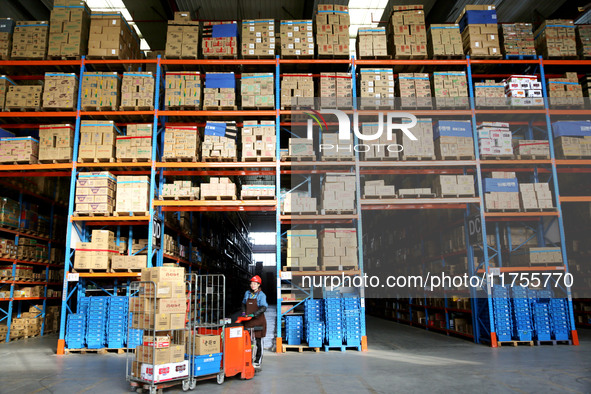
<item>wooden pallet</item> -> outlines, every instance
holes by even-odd
[[[237,60],[239,56],[235,55],[217,55],[213,56],[203,55],[203,59],[213,59],[211,60],[220,59],[232,59]],[[203,37],[207,37],[205,34]]]
[[[287,155],[281,157],[281,161],[294,161],[298,162],[305,161],[315,161],[317,156],[313,155]]]
[[[298,266],[299,267],[288,266],[284,266],[283,269],[285,271],[312,271],[310,272],[318,271],[320,270],[320,266],[306,266],[302,267]]]
[[[115,159],[118,160],[115,162],[124,163],[131,163],[150,162],[151,160],[151,158],[119,158]]]
[[[331,266],[327,266],[323,265],[321,266],[323,271],[341,271],[356,270],[359,268],[358,265],[347,265]]]
[[[201,200],[221,201],[224,200],[237,200],[236,196],[201,196]]]
[[[526,55],[522,54],[518,55],[512,54],[507,54],[503,57],[507,60],[526,60],[537,59],[537,55]]]
[[[116,111],[118,110],[116,106],[83,106],[82,109],[84,111],[97,111],[95,112],[104,111]]]
[[[502,209],[491,208],[487,208],[486,207],[485,212],[520,212],[521,210],[517,208],[507,209],[508,208]]]
[[[319,59],[349,59],[350,55],[348,54],[337,55],[333,54],[318,54],[317,57]]]
[[[115,159],[113,158],[78,158],[78,163],[115,163]]]
[[[244,54],[243,52],[242,57],[244,59],[258,59],[256,60],[265,59],[274,59],[275,57],[274,53],[273,55],[266,54],[268,55],[256,55]]]
[[[404,161],[429,161],[438,159],[435,157],[437,156],[419,156],[407,155],[403,155],[405,156],[401,159]]]
[[[282,351],[284,354],[288,350],[294,350],[298,352],[299,353],[303,353],[304,350],[315,351],[313,352],[319,353],[321,348],[317,347],[310,347],[306,344],[296,345],[292,345],[282,344]]]
[[[309,55],[287,55],[281,54],[280,58],[283,59],[313,59],[314,57],[315,56],[311,54]]]
[[[275,161],[275,157],[273,156],[258,156],[256,157],[246,157],[242,159],[246,162],[271,162]]]
[[[72,271],[74,273],[86,273],[84,272],[93,273],[105,273],[109,272],[109,269],[102,269],[84,268],[73,268]]]
[[[377,199],[381,200],[382,199],[394,199],[398,197],[395,195],[364,195],[363,194],[362,199]]]
[[[208,111],[235,111],[237,110],[237,106],[203,106],[203,110]]]
[[[511,346],[515,347],[520,346],[534,346],[534,341],[523,341],[513,340],[511,341],[498,341],[497,343],[499,347],[506,346]]]
[[[566,156],[562,155],[560,155],[556,157],[558,158],[556,159],[569,160],[586,160],[591,159],[591,156],[579,155],[570,155]]]
[[[358,59],[367,60],[390,60],[392,56],[388,55],[383,55],[375,56],[377,55],[373,55],[371,56],[359,56]]]
[[[514,155],[498,155],[492,156],[486,155],[482,155],[481,157],[482,159],[493,160],[510,160],[514,159]]]
[[[357,214],[355,209],[349,210],[339,209],[335,210],[331,209],[322,209],[321,211],[321,215],[353,215]]]
[[[25,160],[18,160],[2,162],[0,164],[6,164],[10,165],[11,164],[15,165],[28,164],[37,164],[37,159],[35,158],[31,159]]]
[[[167,106],[166,105],[165,110],[170,111],[196,111],[200,110],[199,106],[191,105],[187,105],[189,106],[182,105],[184,106]]]
[[[125,272],[129,273],[136,272],[141,272],[142,268],[110,268],[108,272],[113,272],[111,273],[120,272]]]
[[[164,162],[197,162],[197,157],[195,156],[187,156],[185,157],[163,157],[162,160]]]
[[[71,162],[71,158],[69,159],[38,159],[39,163],[55,164],[60,163],[69,163]]]
[[[76,111],[76,108],[70,107],[43,107],[43,111],[48,112],[59,112],[64,111],[62,112],[71,111]]]
[[[97,211],[95,212],[74,212],[74,216],[82,216],[97,217],[101,217],[112,216],[112,212],[106,211]]]
[[[153,111],[155,107],[151,106],[120,106],[119,110],[122,111]]]
[[[364,156],[363,162],[364,161],[399,161],[401,157],[395,156],[375,157],[370,157]]]
[[[526,212],[556,212],[557,210],[557,208],[553,207],[551,208],[524,208],[523,211]]]
[[[347,162],[356,160],[355,159],[355,156],[343,156],[345,157],[337,156],[321,156],[321,161],[326,162],[342,162],[347,161]]]
[[[209,157],[205,156],[201,159],[205,162],[237,162],[237,158],[235,157]]]
[[[536,346],[549,345],[555,346],[558,345],[562,344],[567,345],[572,345],[572,341],[570,340],[554,340],[540,341],[536,340],[535,342]]]
[[[4,111],[9,112],[37,112],[42,111],[42,108],[40,107],[11,107],[5,106]]]
[[[193,201],[199,198],[196,196],[159,196],[158,199],[161,200],[173,200],[177,201],[182,200],[188,200]]]
[[[467,155],[463,156],[459,155],[454,156],[452,155],[447,155],[443,156],[437,157],[438,160],[475,160],[475,156],[473,155]]]
[[[428,56],[426,55],[405,55],[397,54],[399,55],[394,55],[393,58],[397,60],[421,60],[428,59]]]
[[[275,198],[275,196],[241,196],[241,199],[244,200],[274,200]]]
[[[274,105],[269,105],[271,106],[242,106],[242,110],[274,110]]]
[[[324,345],[324,351],[327,352],[331,349],[336,349],[342,351],[340,352],[344,352],[348,349],[354,349],[358,351],[361,351],[362,349],[361,345],[357,346],[346,346],[348,345],[334,346]]]
[[[515,159],[518,160],[548,160],[550,159],[550,155],[515,155]]]
[[[381,105],[375,106],[377,105],[360,105],[360,110],[389,110],[394,109],[394,103],[393,100],[391,105]]]
[[[302,211],[300,212],[282,212],[283,215],[299,216],[304,215],[318,215],[318,211]]]
[[[126,348],[101,348],[95,349],[81,348],[79,349],[65,349],[65,353],[67,354],[72,353],[76,353],[85,354],[90,353],[105,354],[110,353],[123,354],[126,352]]]
[[[465,59],[465,55],[464,54],[460,55],[437,55],[433,54],[431,59],[442,60],[463,59]]]
[[[502,59],[502,55],[501,54],[493,55],[483,55],[473,54],[469,53],[468,55],[473,59]]]
[[[398,198],[404,199],[407,198],[435,198],[436,196],[436,194],[435,193],[415,194],[410,194],[402,193],[402,194],[399,192]]]
[[[122,211],[124,212],[114,212],[113,215],[114,216],[128,217],[137,216],[149,216],[149,211],[136,211],[132,212],[126,211]]]
[[[443,193],[438,197],[445,198],[464,198],[475,197],[475,194],[455,194],[447,193]]]

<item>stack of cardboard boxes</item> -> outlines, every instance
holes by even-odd
[[[30,312],[23,312],[20,317],[16,317],[11,320],[10,335],[11,339],[25,336],[30,337],[40,335],[43,324],[43,316],[40,315],[41,311],[34,311]],[[27,295],[24,297],[43,297],[44,295],[41,291],[41,286],[37,286],[33,287],[27,287]],[[4,339],[6,336],[5,332]]]
[[[421,108],[432,107],[431,88],[429,74],[427,73],[400,73],[398,76],[397,94],[401,99],[401,108]]]
[[[4,226],[11,227],[19,227],[20,215],[21,208],[17,202],[8,198],[0,198],[0,224]]]
[[[502,43],[503,53],[509,57],[525,56],[535,58],[536,52],[532,28],[532,24],[528,23],[516,23],[512,24],[501,24],[502,34]]]
[[[555,137],[555,144],[557,157],[562,158],[586,158],[591,157],[591,122],[587,121],[559,121],[552,124],[554,139]]]
[[[114,111],[118,110],[119,106],[119,91],[121,79],[116,72],[85,72],[82,79],[81,94],[81,107],[85,110],[93,110],[102,109]]]
[[[43,90],[43,107],[68,110],[75,110],[77,106],[78,79],[75,73],[45,73],[45,76]]]
[[[439,120],[435,126],[434,133],[435,154],[439,160],[460,159],[467,159],[474,158],[474,144],[471,123],[470,121],[445,121]]]
[[[10,86],[15,84],[11,79],[4,75],[0,75],[0,111],[4,111],[6,99],[7,94]]]
[[[274,108],[275,104],[274,85],[274,77],[273,73],[242,73],[241,82],[241,88],[242,108],[245,109],[249,108],[262,109]]]
[[[80,173],[79,177],[76,183],[76,192],[75,199],[76,203],[75,210],[77,214],[98,214],[109,215],[114,211],[115,202],[116,178],[109,172],[106,171],[102,172],[96,172]]]
[[[185,328],[185,322],[187,303],[185,288],[185,272],[183,267],[156,267],[154,268],[144,268],[141,273],[142,281],[150,281],[155,283],[145,285],[143,290],[147,297],[130,297],[129,310],[132,314],[131,321],[131,327],[135,329],[152,330],[158,331],[156,338],[147,334],[143,338],[142,345],[136,347],[130,375],[149,381],[159,382],[188,376],[189,370],[188,360],[184,360],[186,350],[184,333],[176,333],[172,330],[181,330]],[[219,341],[216,350],[219,352]]]
[[[523,211],[533,210],[553,208],[552,195],[548,183],[519,183],[521,207]]]
[[[475,196],[474,179],[474,175],[441,175],[436,177],[433,188],[436,194],[440,197],[450,197],[471,196]]]
[[[406,160],[410,158],[429,158],[433,159],[435,157],[433,137],[434,137],[433,130],[432,119],[427,118],[425,119],[418,119],[416,126],[415,126],[409,130],[416,138],[416,140],[412,140],[406,133],[400,132],[397,133],[397,140],[404,148],[401,153],[402,160]],[[403,122],[409,119],[404,119]]]
[[[34,164],[38,162],[39,144],[38,140],[32,137],[0,137],[0,163],[17,163]]]
[[[126,136],[116,136],[116,156],[118,160],[129,161],[149,161],[152,157],[152,130],[153,126],[150,122],[143,124],[128,124],[127,129]]]
[[[384,180],[374,180],[372,181],[365,181],[364,186],[364,194],[363,198],[384,197],[396,198],[395,185],[386,185]]]
[[[354,175],[338,173],[327,173],[322,184],[322,204],[323,212],[346,211],[355,211],[356,181]]]
[[[462,13],[458,19],[462,36],[464,50],[465,54],[475,57],[493,58],[502,56],[500,48],[500,44],[496,13],[494,5],[466,5]]]
[[[150,72],[124,72],[121,89],[121,109],[126,110],[126,109],[133,110],[139,107],[147,107],[151,109],[154,107],[154,75]]]
[[[167,110],[174,109],[187,109],[198,110],[201,106],[201,90],[202,86],[201,81],[201,76],[199,72],[166,72],[165,81],[166,88],[164,105]]]
[[[403,6],[394,6],[392,12],[391,18],[389,19],[388,30],[389,41],[391,48],[390,52],[397,58],[403,59],[406,58],[425,59],[427,56],[427,31],[425,23],[425,17],[422,5],[407,5]]]
[[[436,99],[436,104],[438,108],[447,107],[467,107],[469,103],[468,92],[468,86],[465,72],[461,71],[452,71],[448,72],[433,72],[433,85],[434,95]]]
[[[287,252],[286,267],[294,271],[301,270],[307,267],[314,268],[318,268],[318,260],[319,250],[318,239],[316,230],[287,230]]]
[[[241,51],[243,58],[252,57],[274,57],[276,45],[275,44],[276,37],[275,36],[275,20],[257,19],[254,20],[242,20],[242,33],[241,37],[242,45],[242,51]]]
[[[577,48],[580,58],[585,59],[591,57],[591,25],[578,25],[577,28]],[[0,53],[2,52],[2,48],[0,43]],[[1,31],[1,23],[0,26],[0,33]],[[0,36],[1,37],[2,32]]]
[[[583,105],[584,103],[582,86],[579,83],[577,72],[566,72],[564,78],[548,78],[548,92],[550,99],[550,105]]]
[[[388,139],[388,134],[383,125],[382,126],[382,133],[377,140],[372,141],[372,144],[368,144],[369,149],[363,153],[364,160],[368,161],[371,160],[382,160],[386,159],[395,160],[399,159],[399,154],[403,148],[397,144],[397,137],[395,133],[392,133],[391,139]],[[362,134],[367,135],[373,135],[377,134],[379,127],[379,123],[362,123]]]
[[[245,200],[248,199],[270,199],[275,197],[275,186],[265,185],[250,185],[246,184],[242,185],[241,192],[241,199]]]
[[[288,155],[292,157],[304,157],[315,158],[315,155],[313,141],[306,138],[289,138],[288,145]]]
[[[60,58],[65,57],[73,57],[86,55],[89,35],[90,21],[90,10],[84,1],[76,0],[58,0],[54,2],[54,8],[51,12],[50,17],[49,39],[48,56]]]
[[[285,109],[303,107],[314,107],[314,83],[312,74],[290,74],[288,75],[284,75],[281,84],[281,109]]]
[[[200,136],[197,126],[192,126],[187,125],[183,126],[167,126],[165,130],[165,137],[163,155],[163,161],[173,161],[176,159],[188,159],[193,161],[197,161],[200,144]]]
[[[113,255],[111,259],[111,270],[123,270],[124,272],[133,271],[139,271],[147,266],[147,255]]]
[[[264,159],[273,160],[276,155],[276,144],[275,121],[245,121],[243,123],[243,127],[241,135],[242,149],[241,159],[245,161]]]
[[[16,258],[17,250],[17,248],[13,240],[1,238],[0,241],[0,254],[6,255],[10,257]],[[12,266],[1,266],[4,267],[10,267],[10,271],[9,275],[7,272],[2,272],[0,275],[8,277],[12,277]]]
[[[110,161],[115,158],[116,129],[118,132],[119,130],[115,125],[114,121],[102,121],[82,120],[80,128],[80,142],[78,159],[82,162],[87,161]]]
[[[327,228],[320,231],[320,237],[322,248],[322,255],[321,262],[323,270],[330,269],[358,269],[357,232],[355,228]]]
[[[463,57],[464,55],[461,33],[460,34],[459,24],[431,24],[429,30],[429,53],[432,58],[440,57]]]
[[[577,57],[577,49],[575,25],[573,20],[547,20],[542,23],[534,33],[535,41],[537,52],[547,59],[552,58],[573,57]]]
[[[149,199],[150,185],[149,176],[125,176],[121,175],[117,177],[116,203],[116,207],[115,211],[119,214],[128,214],[139,213],[146,214],[149,210],[148,205]]]
[[[43,85],[39,84],[40,85],[9,85],[6,96],[5,109],[19,109],[23,108],[35,110],[41,109]]]
[[[77,245],[74,258],[74,269],[79,270],[93,270],[108,271],[110,268],[111,259],[118,254],[113,231],[106,230],[92,230],[91,242],[79,242]]]
[[[222,161],[225,159],[231,159],[231,161],[237,161],[237,147],[236,143],[237,139],[237,130],[235,122],[206,122],[204,140],[202,146],[202,161]]]
[[[232,183],[229,178],[225,177],[210,177],[210,183],[201,183],[201,200],[206,200],[219,198],[228,199],[236,199],[236,184]]]
[[[525,246],[527,247],[522,247],[510,254],[510,266],[526,267],[554,265],[562,265],[563,261],[560,247],[539,247]]]
[[[372,108],[381,107],[394,108],[395,84],[394,82],[393,69],[360,69],[360,95],[361,99],[360,108]]]
[[[40,141],[39,152],[39,161],[52,163],[57,162],[67,162],[72,160],[74,133],[74,126],[70,124],[61,124],[57,125],[43,125],[39,127],[39,137]]]
[[[508,123],[498,122],[483,122],[477,126],[480,155],[484,157],[505,157],[513,155],[512,138],[512,134]]]
[[[352,102],[351,98],[352,94],[352,78],[350,73],[324,73],[320,73],[320,104],[321,108],[352,108]]]
[[[14,29],[11,56],[12,59],[32,59],[41,60],[45,59],[47,53],[49,30],[49,21],[17,21]]]
[[[13,32],[15,24],[15,21],[9,18],[4,19],[0,19],[0,60],[8,60],[10,57],[12,44]]]
[[[493,80],[486,80],[483,82],[475,82],[474,85],[475,102],[476,106],[489,107],[507,106],[507,102],[505,94],[505,84],[502,82],[497,82]]]
[[[170,58],[197,59],[198,55],[199,29],[199,21],[192,21],[190,13],[186,12],[175,12],[173,21],[168,21],[168,27],[166,40],[165,57]]]
[[[546,140],[521,140],[513,139],[513,145],[514,153],[524,159],[526,158],[535,159],[545,158],[550,159],[549,142]]]
[[[283,58],[288,57],[314,57],[314,45],[313,22],[312,20],[282,20],[280,23],[280,33],[281,55]]]
[[[195,198],[199,198],[199,192],[200,188],[197,186],[193,186],[192,181],[176,180],[171,183],[167,183],[163,185],[162,190],[162,197],[166,198],[189,197],[193,199]]]
[[[356,52],[359,59],[381,57],[388,57],[386,31],[384,27],[374,27],[372,28],[359,28],[358,31],[356,45]]]
[[[509,99],[510,104],[513,106],[543,106],[544,104],[542,89],[542,84],[537,80],[537,76],[525,75],[512,75],[504,81],[505,85],[505,94]]]
[[[483,191],[485,194],[485,205],[487,210],[513,210],[517,211],[520,209],[520,205],[518,181],[514,172],[492,172],[492,178],[484,178]]]
[[[343,160],[354,160],[355,154],[352,139],[347,142],[341,141],[338,133],[328,133],[326,132],[322,134],[322,140],[319,145],[321,160],[325,161],[336,160],[338,161]]]
[[[203,23],[202,50],[204,58],[225,58],[229,57],[234,58],[238,55],[237,46],[238,37],[237,28],[237,21],[207,21]]]
[[[90,31],[88,43],[88,57],[104,57],[120,59],[136,59],[141,57],[139,37],[136,32],[125,20],[120,12],[104,12],[98,13],[94,12],[91,16]]]
[[[318,4],[318,9],[315,17],[317,52],[319,56],[326,56],[349,57],[349,28],[350,20],[348,10],[348,6],[343,5],[323,4]]]
[[[312,197],[306,192],[294,191],[286,194],[282,201],[282,212],[286,214],[311,213],[317,213],[317,199]]]
[[[208,72],[206,74],[204,94],[203,105],[204,109],[211,110],[220,109],[220,107],[232,107],[235,109],[236,104],[235,91],[236,85],[234,72],[226,73],[218,73]]]

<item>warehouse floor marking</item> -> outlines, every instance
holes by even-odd
[[[389,351],[377,350],[373,350],[373,351],[357,353],[350,353],[362,357],[369,357],[392,361],[407,363],[418,365],[433,366],[445,366],[462,364],[467,365],[482,365],[482,363],[453,359],[431,356],[419,356],[408,353],[397,352],[393,353]]]

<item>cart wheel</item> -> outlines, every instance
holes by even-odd
[[[189,390],[190,386],[190,385],[188,380],[184,380],[182,383],[182,390],[185,392]]]
[[[189,390],[190,388],[190,390],[194,390],[196,387],[196,381],[195,379],[191,379],[190,384]]]
[[[221,385],[222,383],[223,385],[225,378],[225,374],[223,373],[221,373],[217,375],[217,383]]]
[[[149,390],[149,394],[157,394],[157,390],[158,391],[156,387],[150,387]]]

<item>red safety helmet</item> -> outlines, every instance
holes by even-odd
[[[250,282],[255,282],[261,284],[262,284],[262,280],[260,276],[256,275],[250,279]]]

